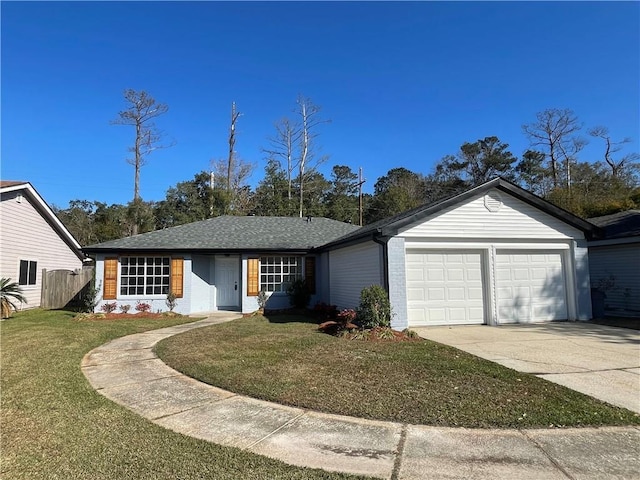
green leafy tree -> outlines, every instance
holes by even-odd
[[[358,182],[358,175],[347,166],[335,165],[332,170],[332,176],[329,190],[325,198],[327,216],[333,219],[358,224],[359,220]]]
[[[455,156],[450,155],[443,158],[436,166],[436,173],[442,181],[465,189],[485,182],[499,175],[512,180],[515,176],[513,168],[517,160],[508,149],[508,144],[502,143],[496,136],[489,136],[472,143],[466,142],[460,147],[459,153]]]
[[[223,214],[226,204],[215,195],[226,192],[223,188],[216,192],[211,188],[211,175],[204,170],[194,175],[194,179],[177,183],[174,187],[170,187],[166,192],[165,199],[157,203],[155,209],[155,215],[158,228],[165,228],[206,219],[215,216]]]
[[[424,176],[413,172],[403,167],[390,169],[386,175],[379,178],[374,186],[374,194],[365,211],[365,223],[372,223],[376,221],[405,211],[425,203],[426,185]]]
[[[254,195],[254,205],[252,213],[264,216],[292,216],[297,214],[296,207],[290,200],[288,189],[288,182],[286,174],[282,169],[278,161],[274,159],[269,159],[265,168],[265,174],[262,180],[259,182]]]
[[[95,214],[96,206],[94,202],[76,199],[69,202],[69,206],[65,209],[61,209],[55,206],[52,208],[55,214],[79,243],[84,246],[92,244],[98,241],[95,230]]]

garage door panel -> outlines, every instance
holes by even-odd
[[[484,304],[483,293],[482,256],[479,251],[439,251],[417,250],[407,252],[407,291],[409,324],[413,326],[436,324],[468,324],[484,322]],[[412,270],[421,269],[424,273],[422,279]],[[422,296],[417,291],[424,292]]]
[[[561,252],[529,251],[523,252],[497,251],[495,269],[498,323],[516,322],[523,323],[567,319],[566,289],[566,281],[563,268]]]
[[[440,268],[436,269],[427,269],[427,273],[426,278],[429,281],[444,281],[445,279],[445,273],[444,269]]]

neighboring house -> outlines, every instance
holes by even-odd
[[[84,256],[78,243],[55,215],[51,209],[30,183],[13,181],[0,181],[0,276],[9,278],[19,283],[28,302],[23,308],[32,308],[41,306],[42,270],[74,270],[82,268]]]
[[[121,303],[151,302],[153,310],[166,308],[163,303],[170,288],[180,296],[177,311],[184,313],[203,312],[229,308],[248,313],[257,309],[257,294],[262,289],[271,294],[269,308],[287,307],[286,284],[295,278],[306,278],[313,290],[312,304],[321,301],[343,308],[357,307],[361,289],[376,283],[387,288],[394,312],[393,328],[427,325],[533,322],[555,320],[587,320],[592,317],[586,240],[599,233],[595,226],[502,179],[498,178],[457,196],[361,228],[324,218],[254,217],[221,217],[91,246],[83,249],[96,258],[96,279],[102,279],[103,300]]]
[[[615,315],[640,317],[640,210],[631,210],[623,212],[589,219],[589,221],[602,229],[604,234],[604,239],[589,241],[589,250],[590,270],[592,287],[605,293],[604,306],[604,313],[608,315]]]

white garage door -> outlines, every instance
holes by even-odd
[[[496,292],[498,312],[498,323],[525,323],[567,319],[566,281],[564,272],[561,252],[539,251],[519,251],[497,250],[496,255],[495,275],[496,281]]]
[[[408,322],[410,326],[457,324],[482,324],[484,320],[484,313],[481,252],[452,250],[448,251],[420,250],[409,250],[406,259]]]

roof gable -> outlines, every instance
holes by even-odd
[[[80,245],[70,232],[58,218],[49,206],[36,190],[29,182],[13,181],[8,181],[4,180],[0,182],[0,194],[4,194],[12,192],[19,192],[28,197],[33,206],[51,227],[74,252],[81,261],[84,257]]]
[[[429,204],[423,205],[363,227],[359,231],[349,234],[326,245],[326,247],[359,241],[374,236],[393,236],[398,234],[402,229],[425,220],[429,217],[450,208],[463,203],[477,196],[483,195],[494,189],[501,191],[546,213],[561,220],[567,224],[584,232],[587,238],[600,236],[601,232],[596,226],[565,210],[552,204],[541,198],[502,178],[498,177],[490,181],[457,195]]]

